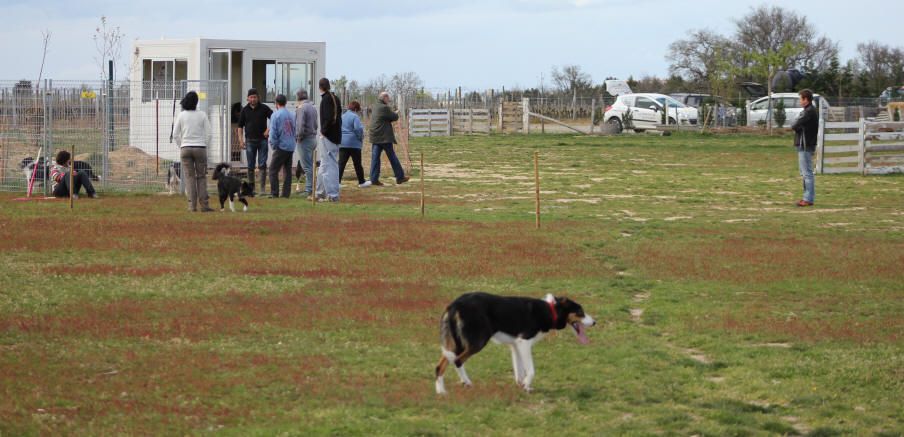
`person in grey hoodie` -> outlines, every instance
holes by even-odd
[[[304,190],[296,193],[305,196],[311,195],[313,191],[312,186],[312,182],[314,166],[313,157],[314,152],[317,146],[317,119],[318,115],[316,110],[310,101],[306,90],[299,90],[296,94],[298,104],[295,112],[297,149],[300,155],[301,165],[305,173],[305,177],[306,181]]]

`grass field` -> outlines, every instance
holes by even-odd
[[[183,199],[156,195],[107,195],[99,200],[78,200],[71,214],[66,201],[12,201],[21,194],[0,192],[0,435],[154,435],[217,434],[234,435],[902,435],[904,426],[904,176],[817,175],[815,208],[793,208],[802,193],[791,137],[679,135],[669,137],[540,135],[412,139],[412,154],[425,153],[427,220],[419,217],[419,171],[407,185],[343,189],[341,203],[312,206],[308,201],[253,199],[249,213],[187,214]],[[589,346],[582,346],[569,331],[553,332],[533,349],[537,375],[530,395],[514,385],[508,348],[492,344],[467,363],[474,388],[459,387],[454,372],[447,373],[448,396],[434,394],[432,373],[439,358],[438,319],[445,306],[462,292],[477,291],[539,297],[550,292],[577,300],[600,324],[588,330]],[[534,229],[533,151],[540,151],[542,228]]]

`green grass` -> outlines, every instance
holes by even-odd
[[[99,200],[79,200],[71,213],[66,201],[13,201],[20,193],[0,193],[0,435],[87,434],[367,435],[721,435],[901,435],[904,431],[904,317],[904,218],[901,176],[817,175],[815,208],[793,208],[802,193],[791,137],[678,134],[669,137],[540,135],[412,139],[412,163],[423,151],[427,218],[419,219],[420,172],[406,185],[359,189],[347,182],[341,203],[312,206],[308,201],[253,199],[249,213],[187,214],[184,199],[155,195],[110,194]],[[600,323],[588,331],[589,346],[581,346],[570,332],[553,332],[533,349],[537,373],[530,395],[513,384],[509,350],[493,344],[467,362],[474,388],[460,388],[453,370],[447,374],[448,396],[433,393],[433,369],[439,358],[438,317],[458,294],[477,290],[510,295],[566,295],[581,303]],[[534,229],[533,155],[539,151],[542,229]]]

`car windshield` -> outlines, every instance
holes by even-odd
[[[664,101],[667,100],[669,104],[669,107],[673,107],[680,108],[686,107],[688,106],[672,98],[668,97],[658,97],[654,99],[661,104],[664,104]]]

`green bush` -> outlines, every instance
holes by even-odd
[[[774,107],[774,118],[776,125],[780,128],[784,127],[787,120],[787,115],[785,110],[785,106],[783,100],[779,99],[776,103]]]
[[[896,107],[893,116],[893,121],[897,122],[902,120],[901,119],[899,108]]]
[[[629,107],[622,115],[622,125],[623,130],[634,129],[633,122],[633,115]]]

